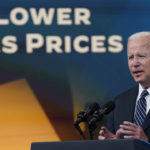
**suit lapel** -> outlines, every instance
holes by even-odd
[[[138,86],[136,86],[130,93],[128,96],[129,97],[128,104],[127,114],[128,116],[128,121],[133,122],[134,120],[134,114],[136,102],[137,97],[138,93]]]
[[[117,103],[119,103],[118,106],[119,107],[116,112],[117,112],[117,117],[118,121],[116,122],[118,123],[117,126],[118,129],[119,125],[123,123],[123,121],[126,121],[133,122],[134,114],[136,100],[138,92],[138,86],[137,86],[124,93],[123,94],[120,98],[121,99],[123,99]]]

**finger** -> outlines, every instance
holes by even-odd
[[[119,138],[121,133],[121,129],[118,129],[116,133],[116,137]]]
[[[106,129],[106,127],[104,126],[102,126],[101,129]]]
[[[98,136],[98,139],[101,140],[105,140],[107,138],[103,136]]]
[[[99,132],[100,135],[103,131],[103,134],[106,133],[110,132],[109,131],[105,126],[102,126]]]
[[[103,129],[104,132],[109,133],[110,132],[105,126]]]
[[[121,128],[125,130],[135,131],[134,132],[136,131],[136,128],[132,126],[124,125],[120,125],[120,129]]]
[[[126,125],[134,127],[137,127],[137,125],[128,121],[124,121],[123,124]]]
[[[135,137],[133,136],[124,136],[124,139],[135,139]]]
[[[101,130],[107,130],[107,129],[104,125],[103,127],[102,125]]]
[[[99,134],[102,135],[104,134],[104,130],[100,130]]]
[[[139,126],[136,125],[136,124],[126,121],[125,121],[122,123],[124,124],[119,127],[126,129],[127,130],[129,130],[136,131]]]
[[[99,134],[103,131],[103,133],[106,127],[102,126],[100,129]]]
[[[128,130],[121,129],[117,132],[120,132],[117,134],[124,134],[131,135],[135,135],[135,132]]]

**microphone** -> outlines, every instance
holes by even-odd
[[[109,114],[115,107],[115,105],[113,101],[110,101],[108,102],[104,105],[103,106],[101,109],[95,111],[92,116],[88,122],[89,125],[92,126],[90,125],[97,123],[95,122],[101,121],[101,120],[105,114]]]
[[[99,110],[99,106],[98,103],[92,103],[91,105],[86,108],[85,109],[85,110],[78,113],[77,115],[77,119],[74,123],[75,128],[76,128],[84,139],[85,139],[85,137],[79,125],[79,123],[84,122],[88,122],[89,119],[93,113],[97,110]]]
[[[90,116],[97,110],[99,110],[99,104],[95,102],[91,104],[91,105],[86,108],[85,109],[85,110],[78,113],[77,115],[77,119],[74,123],[75,127],[76,126],[80,123],[83,122],[87,122]]]

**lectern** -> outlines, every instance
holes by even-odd
[[[75,141],[57,142],[46,142],[32,143],[31,146],[31,150],[150,150],[150,144],[145,142],[141,140],[127,140],[123,139],[121,140],[101,140],[103,141],[97,140],[91,140],[79,141]]]

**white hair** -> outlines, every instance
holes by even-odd
[[[135,33],[130,36],[129,35],[128,41],[131,40],[137,39],[145,36],[150,36],[150,31],[145,31],[141,32]]]

